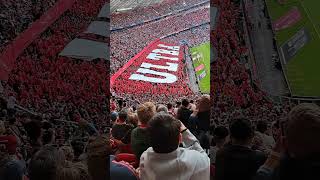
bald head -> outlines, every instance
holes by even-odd
[[[287,140],[289,153],[297,157],[302,158],[307,157],[305,156],[311,155],[320,154],[320,144],[318,141],[320,138],[320,107],[315,104],[304,103],[299,105],[292,109],[288,115],[287,129],[286,134],[286,138]]]

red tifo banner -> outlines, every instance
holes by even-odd
[[[160,40],[156,40],[149,45],[133,58],[126,64],[116,73],[112,76],[110,80],[111,87],[116,93],[135,94],[165,94],[169,92],[171,93],[183,95],[190,93],[186,80],[186,77],[184,73],[184,64],[183,60],[184,56],[184,47],[161,42]]]
[[[63,0],[59,0],[58,2],[36,21],[32,23],[31,27],[30,27],[18,36],[8,45],[0,56],[0,80],[7,80],[9,72],[11,71],[14,65],[15,61],[24,50],[26,48],[43,32],[63,14],[67,10],[72,7],[72,6],[76,0],[69,0],[67,1]]]

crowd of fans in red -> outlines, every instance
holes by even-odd
[[[115,29],[121,27],[127,27],[127,26],[148,21],[153,20],[162,16],[174,13],[174,12],[178,11],[192,7],[196,4],[200,3],[209,2],[208,0],[174,0],[176,1],[170,0],[166,0],[159,3],[148,6],[143,7],[145,6],[138,7],[130,11],[124,13],[120,12],[112,13],[111,16],[111,29]]]
[[[244,41],[243,33],[240,31],[242,25],[241,23],[240,6],[230,1],[223,1],[218,0],[213,1],[213,5],[218,7],[219,9],[218,23],[211,35],[211,41],[216,48],[217,58],[215,62],[211,66],[211,93],[213,97],[213,107],[212,114],[217,122],[226,121],[226,122],[234,116],[238,116],[240,112],[253,119],[258,118],[266,119],[270,121],[274,120],[281,114],[287,112],[287,109],[280,106],[276,106],[266,99],[266,94],[254,86],[254,84],[250,78],[250,68],[243,63],[240,62],[240,59],[246,59],[248,55],[248,50]],[[269,116],[263,116],[267,114]]]
[[[50,7],[52,7],[57,0],[53,0],[43,1],[39,0],[29,1],[24,1],[23,3],[17,0],[1,0],[0,13],[0,53],[2,52],[5,46],[31,25],[31,23],[40,18],[40,16],[44,14]]]
[[[87,28],[88,25],[97,15],[104,2],[100,0],[96,0],[94,4],[90,1],[77,1],[69,11],[56,22],[27,48],[24,52],[16,61],[15,66],[10,74],[9,79],[4,85],[5,92],[8,96],[13,95],[19,104],[39,113],[49,113],[58,109],[62,109],[67,103],[75,112],[78,108],[87,110],[89,115],[93,117],[97,116],[101,119],[106,119],[106,113],[103,107],[106,107],[106,103],[109,90],[106,80],[109,76],[108,71],[108,63],[102,59],[91,61],[92,62],[57,56],[61,51],[75,36]],[[62,116],[58,118],[63,118],[63,112],[59,112]]]
[[[206,180],[210,178],[220,180],[238,179],[271,180],[304,179],[319,179],[319,162],[320,146],[314,139],[320,138],[320,107],[313,104],[302,104],[292,109],[290,105],[277,106],[266,99],[264,94],[252,85],[248,69],[238,60],[246,57],[247,51],[239,26],[241,19],[239,5],[231,0],[213,0],[213,5],[219,8],[218,24],[212,38],[213,44],[217,49],[217,59],[212,66],[211,101],[209,96],[178,98],[176,103],[171,99],[165,104],[149,102],[141,96],[144,103],[130,106],[121,100],[107,100],[109,88],[103,80],[108,79],[107,64],[102,60],[89,62],[56,56],[68,42],[74,38],[74,33],[80,33],[91,21],[87,16],[94,17],[104,2],[97,0],[93,2],[79,0],[67,14],[61,18],[30,46],[18,59],[8,81],[0,83],[0,179],[9,180],[44,180],[92,180],[108,179],[139,180],[174,179]],[[194,30],[187,31],[165,40],[170,42],[198,31],[202,31],[201,27]],[[102,124],[109,118],[113,121],[111,131]],[[109,102],[112,112],[107,116]],[[21,110],[20,104],[29,110]],[[140,96],[131,96],[136,99]]]
[[[194,26],[209,22],[209,9],[204,5],[185,12],[179,13],[157,21],[120,31],[111,32],[110,42],[111,60],[111,74],[113,74],[121,67],[129,61],[132,57],[140,52],[149,43],[164,36],[163,41],[178,45],[184,40],[190,45],[196,45],[209,41],[209,36],[208,32],[209,24],[192,29],[188,29]],[[175,75],[180,79],[172,85],[156,84],[127,80],[139,67],[142,61],[138,59],[123,73],[115,80],[115,83],[112,88],[112,91],[118,96],[129,100],[136,99],[143,102],[144,101],[152,100],[158,102],[170,102],[175,101],[176,97],[185,97],[194,98],[194,93],[187,86],[189,80],[188,80],[182,60],[179,63],[179,68]],[[174,35],[169,35],[176,32],[178,33]],[[187,20],[192,18],[192,21]],[[185,30],[187,31],[180,32],[180,31]]]
[[[111,56],[110,54],[111,70],[111,74],[113,74],[133,57],[137,54],[146,46],[151,42],[157,39],[179,31],[205,22],[209,22],[210,15],[208,8],[204,8],[194,11],[184,12],[184,13],[168,17],[164,19],[151,23],[149,23],[136,27],[121,31],[111,32],[110,39],[110,48]],[[192,21],[188,21],[188,19],[193,19]]]

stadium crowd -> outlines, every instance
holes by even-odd
[[[170,0],[166,0],[149,6],[145,6],[137,7],[129,11],[121,12],[115,12],[111,14],[111,29],[114,29],[122,27],[127,27],[131,25],[146,22],[157,19],[163,16],[174,14],[174,13],[179,11],[186,10],[195,6],[195,4],[210,2],[207,0],[178,0],[174,1]]]
[[[0,180],[77,180],[84,179],[89,180],[122,179],[126,180],[181,179],[215,179],[219,180],[248,179],[261,180],[318,179],[320,146],[315,140],[320,137],[320,108],[313,104],[302,104],[292,108],[292,105],[277,106],[266,99],[264,94],[252,85],[249,72],[239,60],[246,57],[247,51],[239,30],[240,15],[239,6],[229,0],[214,0],[213,4],[219,8],[219,22],[212,38],[214,45],[218,50],[217,61],[212,65],[211,100],[208,95],[183,97],[179,96],[174,100],[163,98],[168,103],[148,102],[153,94],[133,96],[128,99],[143,99],[134,105],[112,98],[108,100],[109,88],[104,80],[108,79],[107,64],[100,60],[89,62],[56,56],[68,42],[74,38],[73,33],[81,32],[88,22],[92,20],[86,16],[93,16],[104,2],[97,0],[93,3],[87,1],[78,1],[72,9],[39,38],[19,57],[7,82],[0,82]],[[171,38],[185,38],[190,33],[199,33],[197,29],[184,32]],[[176,39],[165,39],[170,42]],[[110,104],[110,117],[108,104]],[[108,124],[109,117],[112,122]]]
[[[31,1],[23,1],[23,2],[15,0],[6,0],[1,2],[0,11],[0,53],[2,52],[5,46],[31,25],[31,23],[40,18],[40,16],[44,14],[49,8],[53,6],[56,0],[43,1],[39,0]]]
[[[162,37],[161,41],[168,42],[174,44],[179,44],[184,40],[188,39],[188,45],[196,45],[209,41],[209,36],[208,32],[209,25],[204,23],[209,23],[209,9],[203,5],[200,7],[176,14],[174,14],[163,19],[121,31],[111,32],[110,42],[111,54],[110,58],[111,66],[111,76],[124,65],[133,57],[151,42]],[[187,88],[189,80],[185,71],[185,67],[183,62],[179,62],[179,69],[175,75],[179,77],[178,81],[171,85],[145,83],[133,81],[127,81],[130,76],[137,69],[129,68],[122,73],[116,80],[112,88],[112,92],[116,93],[117,96],[130,100],[137,99],[142,102],[151,100],[158,103],[173,102],[177,100],[177,97],[195,98],[194,92]],[[138,58],[132,66],[133,67],[139,67],[141,62]],[[192,27],[201,24],[205,24],[201,26],[193,28]],[[186,19],[193,19],[192,23]],[[167,27],[165,28],[157,28],[159,27]]]
[[[204,23],[209,22],[210,17],[208,8],[202,7],[204,8],[198,10],[185,12],[181,14],[171,16],[161,20],[125,30],[117,32],[112,32],[110,36],[110,48],[111,56],[110,54],[111,66],[111,74],[113,74],[120,68],[129,60],[137,54],[152,41],[187,28]],[[193,21],[188,21],[188,19],[193,19]],[[160,27],[167,27],[165,28],[158,28]]]
[[[32,42],[16,60],[9,75],[9,79],[5,81],[0,81],[1,116],[0,129],[1,162],[0,179],[22,179],[23,175],[31,179],[54,179],[55,174],[59,180],[71,177],[89,180],[88,169],[83,163],[65,163],[63,167],[59,160],[66,159],[76,162],[81,161],[84,155],[80,156],[85,150],[90,149],[90,137],[107,132],[110,125],[108,119],[109,88],[106,79],[109,79],[109,63],[103,59],[96,59],[92,61],[79,60],[58,55],[67,44],[85,30],[90,22],[96,19],[98,13],[105,2],[101,0],[77,0],[69,10],[65,13],[44,32]],[[5,25],[2,20],[8,20],[12,26],[1,28],[1,47],[4,51],[4,46],[9,43],[49,9],[56,1],[32,1],[16,2],[9,0],[3,6],[1,1],[1,17],[1,26]],[[57,175],[55,170],[59,165],[61,174]],[[17,13],[21,13],[21,17],[15,17]],[[25,168],[34,169],[27,172]],[[39,14],[35,18],[33,13]],[[28,14],[27,18],[22,14]],[[86,153],[86,157],[91,156]],[[65,155],[60,154],[64,151]],[[42,7],[43,3],[46,8]]]

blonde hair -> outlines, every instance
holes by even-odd
[[[140,122],[144,124],[148,123],[148,122],[156,113],[156,105],[155,107],[154,103],[150,102],[148,102],[141,104],[137,109],[137,114]]]

